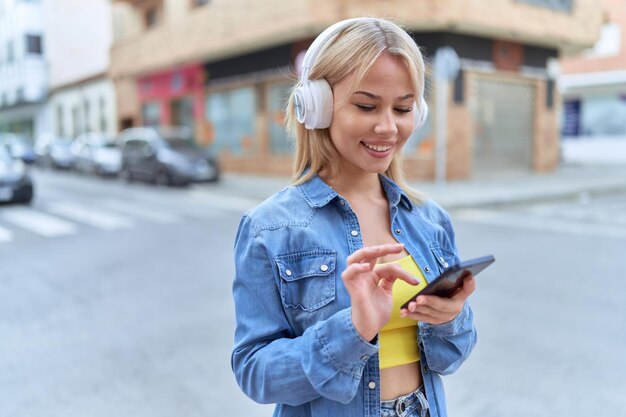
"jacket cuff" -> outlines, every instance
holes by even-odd
[[[459,314],[452,320],[448,322],[441,324],[434,324],[424,323],[422,327],[423,331],[426,331],[430,333],[435,333],[443,335],[454,335],[459,333],[463,329],[466,322],[470,317],[469,306],[466,301],[463,308]]]
[[[344,372],[360,374],[364,365],[367,363],[370,357],[378,352],[379,344],[372,344],[368,341],[362,338],[353,325],[351,317],[351,308],[347,308],[338,312],[323,323],[319,323],[315,325],[315,333],[321,346],[322,354],[336,367]]]

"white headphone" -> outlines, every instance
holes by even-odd
[[[325,79],[309,80],[308,76],[318,54],[332,37],[354,22],[380,22],[378,18],[354,18],[337,22],[326,29],[316,38],[307,51],[303,59],[300,80],[300,86],[296,88],[293,98],[293,104],[298,122],[303,123],[307,129],[321,129],[328,128],[332,122],[333,110],[333,96],[331,87]],[[428,107],[424,99],[422,90],[419,108],[414,102],[413,111],[415,118],[414,131],[425,124],[428,112]],[[405,33],[407,38],[414,42],[409,35]]]

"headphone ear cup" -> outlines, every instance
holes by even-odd
[[[420,98],[420,103],[419,107],[415,102],[413,111],[415,119],[414,122],[414,131],[420,128],[425,124],[428,114],[428,106],[422,95]]]
[[[304,85],[298,88],[296,92],[296,102],[299,94],[303,105],[302,109],[302,121],[299,116],[297,120],[304,124],[307,129],[321,129],[328,128],[332,122],[333,110],[333,96],[331,87],[325,79],[311,80]]]

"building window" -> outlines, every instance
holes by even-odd
[[[89,101],[85,100],[83,104],[84,116],[84,131],[87,132],[91,131],[91,125],[90,121],[91,117],[91,112],[90,105]]]
[[[78,106],[76,106],[72,108],[72,116],[73,136],[75,137],[79,135],[81,133],[80,128],[80,121],[79,110]]]
[[[572,0],[514,0],[518,3],[524,3],[540,7],[542,7],[562,12],[570,13],[572,10]]]
[[[63,115],[63,107],[59,104],[56,109],[56,118],[57,132],[58,136],[63,137],[65,136],[64,124]]]
[[[160,120],[161,106],[159,102],[150,102],[143,104],[142,109],[142,121],[143,125],[150,126],[160,126]]]
[[[106,107],[106,102],[104,98],[100,98],[99,103],[99,111],[100,119],[99,123],[100,131],[104,133],[107,132],[107,128]]]
[[[39,35],[26,35],[26,53],[31,54],[42,55],[42,37]]]
[[[293,145],[284,127],[284,123],[286,104],[292,87],[291,83],[272,84],[269,88],[267,108],[269,112],[269,120],[270,118],[269,128],[270,146],[272,154],[281,155],[291,154],[293,150]]]
[[[213,146],[218,151],[226,151],[234,155],[254,155],[257,150],[257,142],[255,138],[256,96],[254,86],[240,89],[210,94],[206,102],[206,117],[212,127],[213,135]]]
[[[7,43],[7,55],[6,53],[7,59],[7,63],[12,63],[14,59],[14,45],[12,40],[9,40]]]
[[[203,6],[209,3],[209,0],[191,0],[191,3],[192,7],[198,7]]]
[[[159,20],[159,15],[158,8],[155,6],[146,9],[144,15],[145,27],[147,28],[151,28],[155,26],[158,22]]]

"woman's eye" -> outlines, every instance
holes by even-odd
[[[374,110],[375,108],[375,106],[369,105],[360,104],[356,104],[356,105],[360,110],[368,112]]]
[[[400,113],[408,113],[412,111],[412,108],[410,107],[402,107],[400,108],[395,108],[395,112],[396,111]]]

